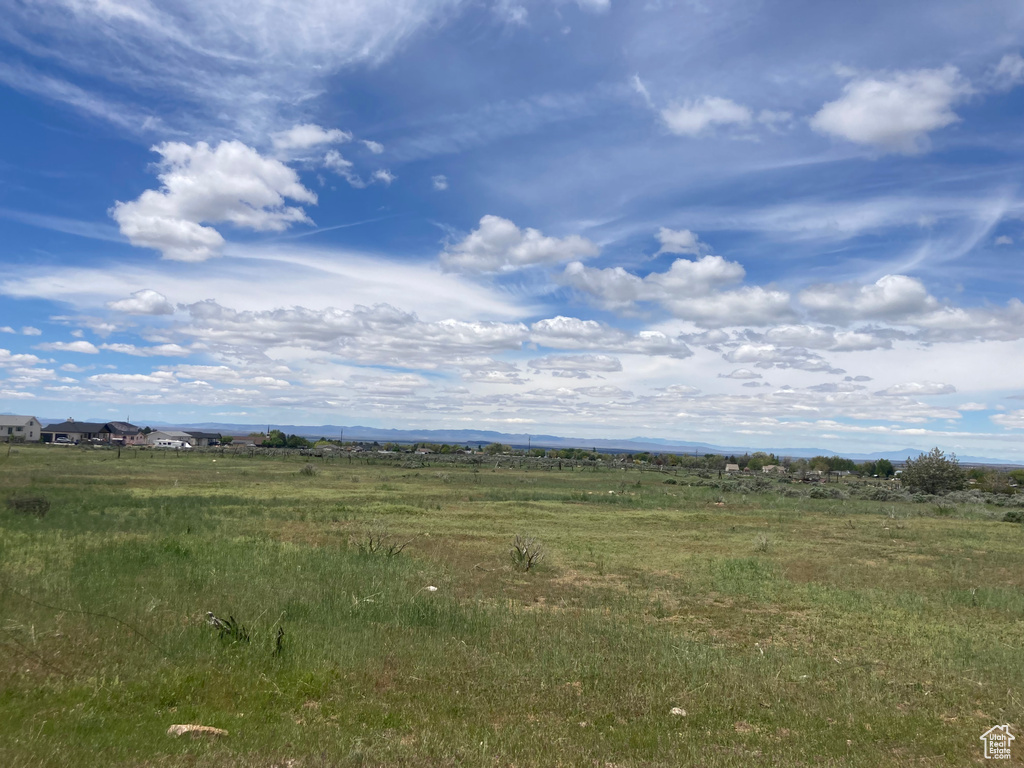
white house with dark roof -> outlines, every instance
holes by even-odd
[[[41,437],[42,424],[33,416],[11,415],[0,415],[0,442],[38,442]]]
[[[63,422],[47,425],[42,430],[43,441],[48,443],[67,442],[74,443],[103,438],[105,424],[101,423],[76,421],[70,418]]]
[[[42,438],[44,442],[63,443],[67,442],[76,443],[87,441],[115,444],[132,444],[136,442],[141,431],[137,426],[124,422],[109,422],[101,423],[76,421],[72,418],[64,422],[48,425],[41,429]]]

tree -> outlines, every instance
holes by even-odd
[[[895,469],[892,463],[887,459],[883,458],[875,462],[875,474],[884,477],[892,477],[895,473]]]
[[[810,468],[815,471],[827,472],[831,470],[830,458],[825,456],[817,456],[810,459],[809,464]]]
[[[963,489],[965,485],[965,473],[961,468],[955,454],[950,454],[949,458],[937,447],[927,454],[920,454],[916,460],[907,459],[902,474],[902,480],[909,489],[919,492],[931,494],[940,494]]]
[[[233,443],[234,437],[231,435],[222,435],[220,439],[221,444],[226,445]]]
[[[761,451],[753,453],[746,467],[752,471],[760,471],[764,466],[771,465],[776,465],[779,463],[775,455]]]
[[[285,447],[287,442],[287,437],[281,430],[273,429],[267,434],[262,442],[262,446],[272,448]]]

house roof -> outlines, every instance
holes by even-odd
[[[102,433],[107,425],[104,423],[69,421],[48,425],[41,430],[44,432],[79,433]]]
[[[138,434],[141,430],[140,428],[127,422],[108,422],[106,426],[109,432],[116,434],[124,434],[131,435]]]
[[[191,437],[190,433],[181,430],[167,429],[163,429],[159,430],[155,430],[150,433],[149,437],[156,435],[162,435],[172,439],[181,439]]]
[[[212,432],[200,431],[186,430],[185,433],[197,439],[220,439],[220,433]]]
[[[28,426],[32,421],[36,420],[34,416],[10,415],[0,415],[0,425],[7,426]]]

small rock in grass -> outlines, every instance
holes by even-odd
[[[435,586],[428,586],[424,589],[429,592],[435,592],[439,589]]]
[[[670,714],[674,716],[683,716],[683,717],[687,716],[686,710],[680,707],[674,707],[670,710]]]
[[[195,738],[206,736],[215,737],[228,736],[228,731],[214,727],[195,724],[175,724],[168,728],[167,735],[177,737],[188,734]]]

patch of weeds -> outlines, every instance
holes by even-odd
[[[544,556],[544,550],[533,537],[517,534],[514,539],[509,550],[509,555],[515,569],[524,572],[529,572]]]
[[[1012,510],[1005,513],[1002,519],[1003,522],[1018,523],[1024,524],[1024,511],[1020,510]]]
[[[222,619],[216,616],[211,612],[207,612],[207,622],[218,631],[219,639],[224,640],[228,640],[234,643],[244,642],[249,644],[250,640],[250,634],[248,629],[242,625],[231,615],[226,619]]]
[[[770,540],[767,534],[759,534],[756,540],[755,547],[756,551],[766,553],[769,551],[771,544]]]
[[[749,597],[755,599],[765,599],[774,591],[778,583],[778,576],[776,568],[770,564],[753,558],[723,559],[715,563],[713,583],[715,589],[726,594]]]
[[[363,555],[378,555],[388,558],[397,557],[410,544],[411,540],[402,541],[392,536],[388,528],[379,521],[374,521],[368,529],[360,537],[354,537],[351,541]]]
[[[285,633],[282,626],[279,626],[275,637],[275,647],[272,653],[273,657],[279,657],[283,654],[284,648],[284,639]]]
[[[671,478],[664,480],[664,484],[669,485],[677,485],[678,481],[672,478]]]
[[[318,475],[320,470],[316,466],[311,463],[307,463],[299,470],[299,474],[305,476],[310,476],[310,477]]]
[[[43,496],[39,495],[27,495],[25,496],[11,497],[7,499],[6,504],[9,509],[18,514],[32,515],[41,518],[45,516],[50,508],[50,501]]]
[[[771,487],[772,484],[769,478],[761,476],[756,476],[751,483],[752,488],[752,492],[761,493],[768,491]]]

